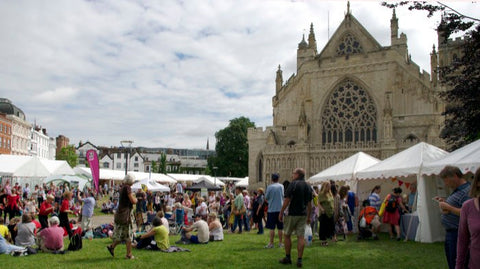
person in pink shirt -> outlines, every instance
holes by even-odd
[[[49,253],[58,252],[62,252],[64,248],[63,240],[63,236],[64,232],[63,228],[58,226],[60,221],[59,221],[58,217],[55,216],[49,219],[50,227],[44,229],[40,231],[38,236],[40,248],[43,252]]]
[[[459,269],[468,268],[480,268],[480,168],[476,171],[469,195],[472,199],[466,201],[462,206],[460,216],[459,228],[457,246],[457,256],[455,268]]]

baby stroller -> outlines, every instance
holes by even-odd
[[[377,210],[374,207],[370,206],[369,200],[365,200],[363,203],[363,208],[360,213],[359,216],[358,225],[358,229],[359,233],[357,239],[359,240],[373,238],[374,240],[378,240],[378,236],[374,233],[374,226],[372,223],[378,214]]]

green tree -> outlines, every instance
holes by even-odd
[[[232,119],[227,127],[215,133],[216,141],[216,156],[209,158],[209,167],[213,172],[213,166],[218,167],[217,176],[221,176],[244,177],[248,175],[248,149],[247,130],[251,127],[255,127],[255,123],[250,121],[247,117],[241,117]]]
[[[73,145],[69,145],[69,146],[61,148],[60,152],[56,156],[56,160],[65,160],[72,168],[76,166],[77,165],[78,157],[75,152],[75,148]]]
[[[439,74],[440,81],[443,85],[447,86],[447,90],[439,93],[439,97],[447,104],[444,112],[445,118],[445,125],[441,132],[440,137],[444,139],[448,143],[451,150],[461,147],[480,138],[480,90],[480,20],[463,14],[448,6],[440,2],[434,3],[422,1],[412,1],[414,2],[402,1],[404,2],[392,3],[383,2],[382,5],[390,8],[394,8],[400,6],[407,6],[409,10],[422,10],[428,12],[427,17],[430,17],[437,12],[442,12],[442,18],[438,30],[442,38],[439,47],[446,45],[448,38],[454,33],[463,33],[465,42],[462,47],[463,51],[463,55],[459,58],[453,61],[450,65],[442,67],[437,70]]]
[[[166,165],[167,167],[166,161],[166,157],[167,157],[165,153],[162,152],[160,157],[159,170],[160,173],[166,174],[167,170],[166,172]]]
[[[153,161],[151,163],[151,169],[152,173],[158,173],[158,169],[157,162]]]

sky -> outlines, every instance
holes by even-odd
[[[236,0],[141,1],[123,0],[97,1],[63,0],[0,1],[0,97],[9,99],[25,112],[28,121],[46,128],[49,136],[55,137],[61,134],[69,137],[72,144],[88,141],[99,146],[120,146],[120,140],[134,140],[133,146],[185,148],[205,149],[208,138],[211,150],[215,144],[215,132],[226,127],[231,119],[244,116],[255,122],[257,127],[272,126],[272,98],[275,92],[275,77],[278,64],[282,67],[284,81],[296,71],[296,50],[303,34],[308,35],[309,27],[313,23],[319,53],[343,19],[347,8],[347,1],[265,1]],[[396,13],[399,20],[399,32],[407,34],[409,51],[413,61],[430,73],[430,52],[437,39],[435,29],[440,17],[427,18],[424,11],[411,12],[401,7]],[[390,46],[390,20],[393,11],[382,6],[376,1],[351,1],[351,12],[382,46]],[[445,2],[467,15],[478,16],[473,12],[480,9],[478,2]]]

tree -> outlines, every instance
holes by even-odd
[[[156,162],[154,161],[152,161],[151,164],[151,169],[152,173],[158,173],[158,167]]]
[[[229,125],[225,128],[216,132],[215,136],[216,138],[216,156],[209,158],[209,167],[213,172],[213,167],[218,167],[217,174],[218,175],[237,177],[244,177],[248,175],[248,148],[247,131],[249,127],[255,127],[255,123],[244,117],[241,117],[230,120]]]
[[[166,174],[167,170],[166,172],[166,157],[167,157],[165,153],[162,152],[160,157],[159,170],[160,173]]]
[[[73,145],[69,145],[66,147],[61,148],[60,152],[56,156],[56,160],[65,160],[72,168],[76,166],[77,164],[78,157],[75,152],[75,148]]]
[[[431,2],[417,1],[410,2],[404,1],[395,4],[383,2],[382,5],[390,8],[394,8],[400,6],[408,6],[408,10],[423,10],[428,12],[427,17],[431,17],[435,12],[442,12],[442,20],[438,27],[442,42],[439,47],[446,43],[451,34],[456,33],[464,33],[463,55],[449,65],[437,69],[441,83],[446,86],[447,90],[439,92],[439,97],[447,104],[444,112],[445,118],[445,125],[442,130],[440,136],[449,144],[449,148],[453,150],[463,146],[480,138],[480,90],[480,19],[467,16],[440,2],[433,4]]]

